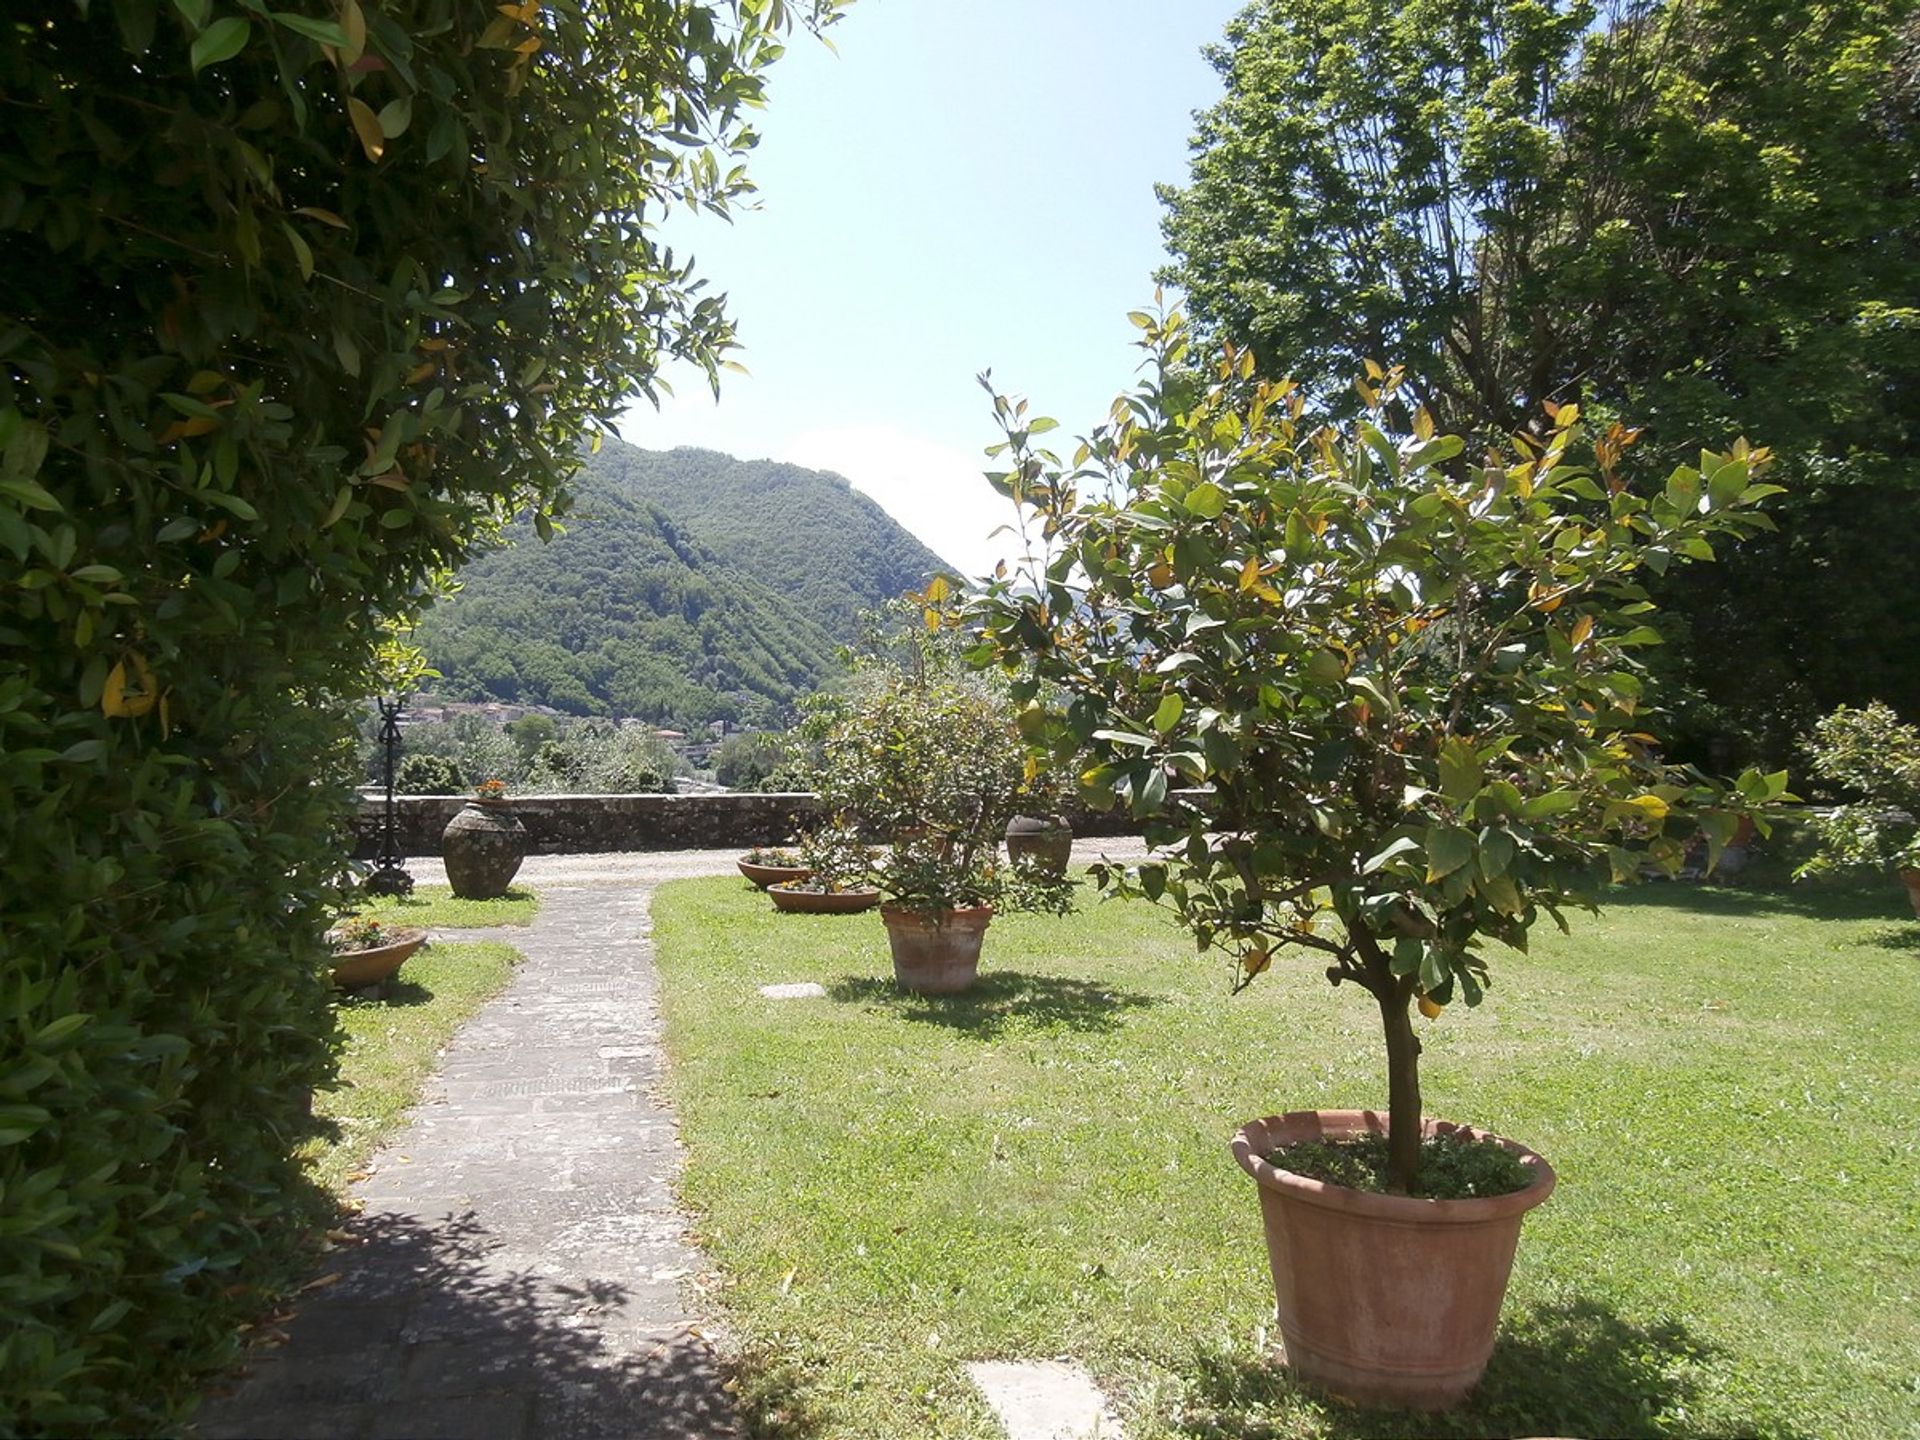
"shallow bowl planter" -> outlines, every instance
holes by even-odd
[[[768,887],[767,892],[778,910],[794,913],[820,913],[841,914],[862,912],[877,905],[881,898],[879,890],[822,891],[786,888],[791,882],[778,882]]]
[[[741,859],[736,862],[739,872],[761,889],[766,889],[773,884],[808,879],[811,875],[811,870],[805,867],[795,867],[760,865]]]
[[[1527,1189],[1499,1197],[1438,1200],[1370,1193],[1328,1184],[1276,1167],[1264,1157],[1288,1143],[1387,1133],[1387,1117],[1370,1111],[1298,1111],[1250,1122],[1234,1137],[1233,1156],[1258,1184],[1281,1330],[1290,1367],[1299,1378],[1356,1402],[1435,1411],[1459,1403],[1479,1380],[1488,1361],[1524,1215],[1551,1194],[1556,1175],[1544,1159],[1520,1144],[1446,1121],[1423,1120],[1423,1134],[1496,1139],[1535,1174]]]
[[[395,929],[391,933],[399,938],[379,946],[337,953],[332,957],[332,979],[341,989],[354,989],[385,982],[398,972],[401,966],[427,939],[425,929]]]
[[[504,895],[529,850],[530,836],[507,800],[472,799],[456,814],[443,831],[442,856],[452,894],[463,899],[494,899]]]
[[[880,910],[887,929],[897,985],[902,989],[923,994],[950,994],[965,991],[977,981],[979,955],[984,932],[994,913],[989,905],[947,910],[931,914],[904,906],[886,905]]]

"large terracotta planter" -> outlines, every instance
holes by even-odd
[[[856,890],[826,891],[785,888],[784,884],[773,884],[766,890],[776,908],[785,912],[842,914],[863,912],[879,904],[881,893],[877,890]]]
[[[333,982],[342,989],[354,989],[385,982],[397,973],[403,963],[426,941],[426,931],[422,929],[399,929],[392,932],[397,938],[388,944],[335,954],[330,965]]]
[[[808,868],[756,864],[740,858],[735,864],[741,873],[762,890],[774,884],[783,882],[808,879],[812,872]]]
[[[1902,868],[1900,875],[1916,917],[1920,919],[1920,869]]]
[[[467,899],[493,899],[504,895],[529,850],[529,835],[506,801],[470,801],[449,822],[443,834],[443,860],[453,895]]]
[[[1072,832],[1069,824],[1059,816],[1037,817],[1017,815],[1010,819],[1005,830],[1005,842],[1010,861],[1025,861],[1041,875],[1057,879],[1065,874],[1071,855]]]
[[[1387,1131],[1386,1117],[1370,1111],[1298,1111],[1253,1122],[1239,1130],[1232,1147],[1236,1160],[1258,1183],[1282,1335],[1289,1365],[1298,1377],[1359,1403],[1431,1410],[1453,1406],[1477,1384],[1489,1358],[1524,1214],[1551,1194],[1556,1176],[1544,1159],[1522,1145],[1500,1139],[1536,1176],[1527,1189],[1501,1197],[1437,1200],[1369,1193],[1326,1184],[1276,1167],[1263,1158],[1279,1146],[1304,1140],[1344,1138]],[[1427,1118],[1424,1133],[1482,1138],[1487,1133]]]
[[[901,989],[923,994],[948,994],[963,992],[976,982],[982,938],[994,912],[987,906],[942,911],[933,916],[905,907],[886,904],[881,911],[888,933],[896,980]]]

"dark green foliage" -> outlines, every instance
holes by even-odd
[[[1189,188],[1165,191],[1171,279],[1187,292],[1203,334],[1252,346],[1265,373],[1296,378],[1338,412],[1359,406],[1348,386],[1367,360],[1398,359],[1438,425],[1484,441],[1546,426],[1544,402],[1571,400],[1644,426],[1656,474],[1745,433],[1780,456],[1780,534],[1760,537],[1723,565],[1652,584],[1672,618],[1659,670],[1677,685],[1675,738],[1696,754],[1726,745],[1778,759],[1819,712],[1876,697],[1920,711],[1920,551],[1908,541],[1920,520],[1914,429],[1920,365],[1920,124],[1915,123],[1916,25],[1910,0],[1428,0],[1384,7],[1355,0],[1255,0],[1212,55],[1228,93],[1200,119]]]
[[[403,743],[408,753],[401,765],[405,793],[451,794],[467,791],[489,779],[499,779],[519,793],[606,794],[656,793],[672,791],[672,777],[683,765],[664,743],[643,727],[617,726],[607,720],[554,720],[537,714],[503,728],[482,715],[467,714],[448,722],[417,723],[406,728]],[[552,735],[530,751],[519,743],[524,736]],[[422,784],[430,780],[440,788],[418,789],[411,784],[415,765]]]
[[[1419,1180],[1408,1193],[1421,1198],[1448,1200],[1505,1195],[1527,1188],[1533,1176],[1514,1153],[1494,1141],[1434,1136],[1424,1140],[1420,1148]],[[1301,1142],[1275,1151],[1265,1158],[1274,1166],[1324,1183],[1376,1193],[1389,1193],[1389,1156],[1386,1136],[1372,1135],[1346,1140]]]
[[[606,420],[670,353],[715,370],[731,340],[727,318],[642,224],[668,198],[723,208],[746,184],[732,162],[784,16],[759,4],[561,3],[513,19],[481,0],[267,7],[220,0],[21,0],[0,19],[0,653],[0,1212],[0,1434],[151,1434],[169,1428],[299,1249],[290,1243],[303,1191],[291,1152],[310,1127],[303,1092],[329,1075],[333,1027],[320,936],[342,881],[354,697],[372,690],[375,637],[516,505],[553,501],[586,426]]]
[[[805,695],[839,672],[836,649],[853,638],[859,610],[923,584],[942,563],[871,502],[837,477],[770,462],[740,462],[702,449],[652,453],[609,441],[573,481],[578,500],[562,534],[542,545],[525,524],[509,528],[509,547],[464,571],[462,592],[429,615],[418,633],[450,696],[548,704],[571,713],[635,716],[691,728],[721,719],[750,725],[776,723]]]
[[[467,788],[459,764],[449,757],[435,754],[410,754],[402,757],[396,769],[396,792],[408,795],[440,795],[459,794]]]
[[[783,771],[789,762],[788,742],[784,736],[765,732],[728,736],[714,752],[712,763],[716,782],[731,789],[752,790],[761,788],[763,783]]]

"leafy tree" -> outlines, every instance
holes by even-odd
[[[1307,952],[1376,1002],[1386,1047],[1393,1177],[1406,1190],[1416,1182],[1421,1112],[1413,1001],[1432,1017],[1456,997],[1476,1005],[1491,978],[1486,941],[1524,950],[1533,924],[1597,905],[1604,887],[1652,865],[1677,873],[1696,825],[1716,860],[1743,810],[1783,793],[1786,775],[1744,774],[1733,797],[1697,773],[1664,765],[1645,726],[1647,677],[1636,656],[1656,638],[1643,577],[1653,558],[1707,556],[1711,540],[1752,534],[1772,487],[1753,478],[1768,456],[1741,448],[1674,471],[1661,488],[1631,486],[1621,466],[1628,433],[1614,426],[1587,442],[1574,406],[1561,407],[1545,440],[1508,461],[1467,462],[1465,443],[1398,406],[1399,371],[1379,375],[1373,405],[1350,426],[1314,427],[1291,384],[1252,380],[1251,353],[1231,351],[1197,384],[1184,323],[1146,316],[1151,375],[1086,442],[1073,469],[1033,443],[1051,424],[996,396],[1008,460],[994,482],[1038,522],[1036,563],[989,586],[973,607],[985,637],[975,657],[1012,671],[1021,732],[1061,764],[1089,752],[1080,790],[1096,806],[1126,805],[1165,857],[1101,881],[1175,907],[1201,947],[1225,949],[1242,985],[1289,952]]]
[[[1819,852],[1800,869],[1804,875],[1854,868],[1893,868],[1910,874],[1920,872],[1920,726],[1902,722],[1889,706],[1876,702],[1857,709],[1842,707],[1818,721],[1806,745],[1815,775],[1836,791],[1843,802],[1812,821],[1819,844]],[[1920,910],[1920,887],[1911,886],[1916,892],[1916,907]]]
[[[1766,434],[1792,493],[1778,511],[1783,533],[1745,547],[1722,568],[1654,585],[1673,612],[1671,668],[1688,689],[1687,729],[1780,753],[1814,712],[1879,693],[1905,709],[1920,705],[1920,675],[1907,661],[1920,637],[1920,557],[1905,541],[1920,507],[1912,438],[1920,335],[1920,128],[1914,124],[1911,4],[1898,0],[1432,0],[1376,7],[1349,0],[1255,0],[1211,53],[1228,93],[1199,119],[1190,187],[1164,191],[1171,280],[1185,288],[1203,333],[1253,347],[1264,373],[1294,376],[1343,416],[1366,403],[1342,392],[1365,361],[1392,354],[1407,364],[1406,392],[1446,427],[1484,441],[1522,430],[1544,434],[1547,400],[1569,400],[1646,425],[1645,446],[1670,466],[1740,433]]]
[[[165,1428],[291,1256],[306,1089],[328,1078],[331,1023],[321,931],[339,894],[351,773],[352,696],[369,691],[382,618],[404,616],[515,507],[558,508],[585,429],[601,426],[673,356],[715,372],[733,339],[723,305],[654,237],[653,220],[676,201],[724,210],[749,187],[736,161],[791,14],[828,20],[838,0],[618,0],[590,7],[425,0],[399,7],[233,0],[22,0],[0,26],[0,731],[0,1013],[0,1189],[7,1197],[7,1264],[0,1268],[0,1432],[149,1433]]]
[[[713,758],[715,781],[731,790],[752,790],[761,788],[763,782],[784,770],[789,761],[788,743],[783,735],[764,733],[728,735],[716,749]]]

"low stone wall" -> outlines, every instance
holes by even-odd
[[[513,810],[528,830],[534,854],[570,854],[685,849],[741,848],[788,843],[821,813],[814,794],[736,792],[716,794],[568,795],[513,797]],[[445,826],[467,801],[464,796],[404,796],[395,798],[401,848],[409,856],[439,855]],[[364,793],[356,828],[356,856],[369,859],[376,854],[384,799]],[[1125,815],[1078,812],[1069,817],[1078,836],[1113,836],[1133,833],[1134,828]]]
[[[816,797],[803,793],[731,793],[702,795],[675,794],[514,796],[513,811],[528,830],[533,854],[566,854],[741,847],[787,843],[819,812]],[[440,855],[443,829],[467,801],[461,796],[408,796],[395,798],[401,848],[407,855]],[[384,799],[364,795],[356,827],[358,857],[369,858],[376,854]]]

